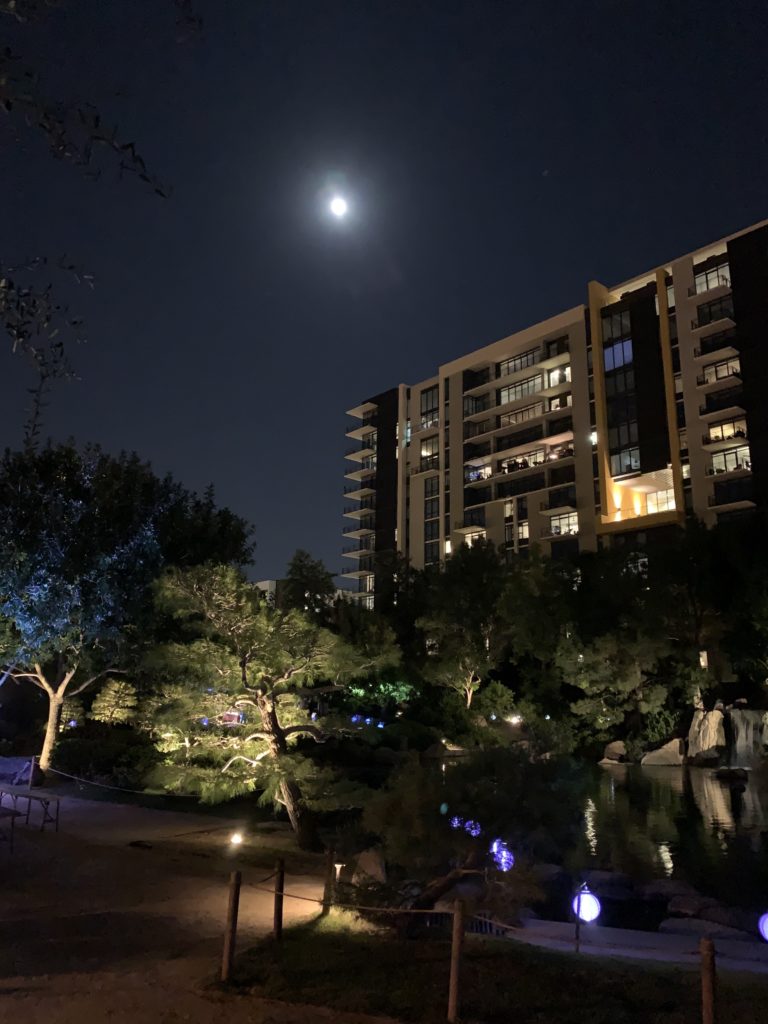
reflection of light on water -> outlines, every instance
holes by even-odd
[[[671,877],[674,870],[674,865],[669,846],[667,843],[662,843],[658,845],[658,853],[667,877]]]
[[[591,798],[588,798],[585,811],[585,835],[590,849],[590,853],[594,856],[597,850],[597,835],[595,825],[596,807]]]

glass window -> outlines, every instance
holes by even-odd
[[[470,547],[475,543],[486,538],[486,534],[485,530],[478,530],[478,531],[465,535],[465,542],[468,547]]]
[[[439,520],[430,520],[424,524],[424,533],[425,541],[435,540],[439,538],[440,528]]]
[[[694,281],[694,290],[697,295],[720,286],[725,286],[730,287],[730,275],[728,262],[725,262],[718,266],[707,270],[695,272]]]
[[[529,538],[529,521],[526,521],[518,523],[518,541],[527,541]]]
[[[623,310],[623,311],[611,313],[604,313],[602,318],[604,343],[607,343],[616,339],[620,339],[629,338],[631,333],[630,318],[629,310]]]
[[[549,371],[548,378],[548,387],[553,387],[562,384],[571,382],[571,368],[569,363],[568,365],[554,369]]]
[[[424,485],[424,492],[425,498],[433,497],[439,495],[439,477],[436,476],[425,478]]]
[[[570,512],[564,514],[553,516],[550,521],[551,525],[550,530],[551,534],[556,536],[563,535],[572,535],[578,533],[578,513],[574,512]]]
[[[631,339],[624,339],[607,346],[604,350],[604,361],[606,373],[633,362],[633,348]]]
[[[542,378],[541,375],[529,378],[519,383],[499,389],[497,395],[497,404],[503,405],[521,398],[529,394],[533,394],[542,389]]]
[[[745,418],[738,418],[720,423],[710,425],[709,432],[709,439],[713,441],[724,440],[731,438],[747,438],[747,426]]]
[[[731,376],[740,374],[740,359],[737,357],[734,357],[706,366],[703,372],[703,381],[708,384]]]
[[[502,377],[519,371],[533,365],[538,361],[539,349],[533,349],[514,357],[502,361],[497,364],[497,377]]]
[[[514,412],[501,415],[499,418],[499,427],[503,427],[527,421],[528,420],[543,415],[544,407],[540,402],[536,404],[524,407]]]
[[[424,516],[425,520],[431,519],[439,517],[439,498],[435,497],[426,499],[424,505]]]
[[[666,511],[674,510],[676,506],[675,504],[674,489],[670,489],[649,493],[647,496],[647,511],[649,514]]]
[[[505,519],[512,518],[514,514],[514,502],[510,500],[504,502],[504,513]]]
[[[751,469],[751,462],[750,449],[748,445],[742,446],[714,454],[712,458],[712,468],[714,473],[718,474],[739,469]]]
[[[703,326],[721,319],[728,318],[732,319],[734,314],[732,295],[728,295],[716,300],[699,305],[697,311],[697,319],[696,326]]]
[[[438,540],[425,543],[424,548],[424,561],[425,565],[434,564],[440,561],[440,545]]]
[[[436,436],[426,438],[422,439],[420,449],[421,456],[425,457],[437,454],[439,450],[439,438]]]
[[[421,392],[420,397],[421,428],[424,429],[437,425],[439,421],[439,386],[435,385]]]
[[[626,473],[635,472],[640,470],[640,463],[639,448],[633,447],[623,450],[611,455],[611,475],[615,477]]]

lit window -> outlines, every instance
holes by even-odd
[[[730,286],[730,281],[729,264],[726,262],[714,268],[696,273],[694,279],[694,288],[696,295],[721,286]]]
[[[530,535],[529,532],[529,521],[525,521],[518,524],[518,541],[528,540]]]
[[[535,393],[542,389],[542,380],[541,376],[536,376],[527,379],[517,384],[499,389],[497,396],[497,404],[502,405],[515,401],[527,395]]]
[[[748,445],[745,445],[715,454],[712,458],[712,468],[714,473],[718,474],[739,469],[751,469],[751,462],[750,449]]]
[[[551,370],[548,375],[548,386],[551,387],[571,382],[571,368],[569,364],[565,366]]]
[[[562,514],[551,517],[551,534],[555,536],[566,535],[575,535],[579,532],[578,513],[573,512]]]
[[[662,491],[652,492],[647,495],[647,512],[650,514],[667,511],[671,511],[675,509],[675,504],[674,489],[670,488]]]
[[[450,539],[445,541],[444,547],[445,555],[447,556],[451,554],[452,548],[452,543]]]

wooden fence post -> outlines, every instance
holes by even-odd
[[[241,880],[241,871],[234,871],[230,874],[229,885],[229,892],[226,924],[221,967],[221,979],[222,983],[228,983],[231,977],[235,951]]]
[[[460,973],[464,934],[464,905],[462,900],[454,900],[449,986],[447,1017],[448,1024],[455,1024],[458,1020],[460,993]]]
[[[703,936],[700,942],[701,968],[702,1016],[702,1024],[716,1024],[716,973],[715,948],[712,939]]]
[[[277,860],[275,872],[274,908],[273,925],[273,937],[276,942],[280,942],[282,938],[283,918],[283,911],[285,876],[284,860],[282,858]]]

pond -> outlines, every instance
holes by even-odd
[[[768,765],[749,773],[747,781],[737,784],[720,781],[711,769],[692,767],[643,767],[618,764],[589,769],[588,794],[585,801],[583,836],[574,858],[580,867],[622,871],[638,882],[667,877],[687,881],[700,892],[727,904],[762,911],[768,910]]]

